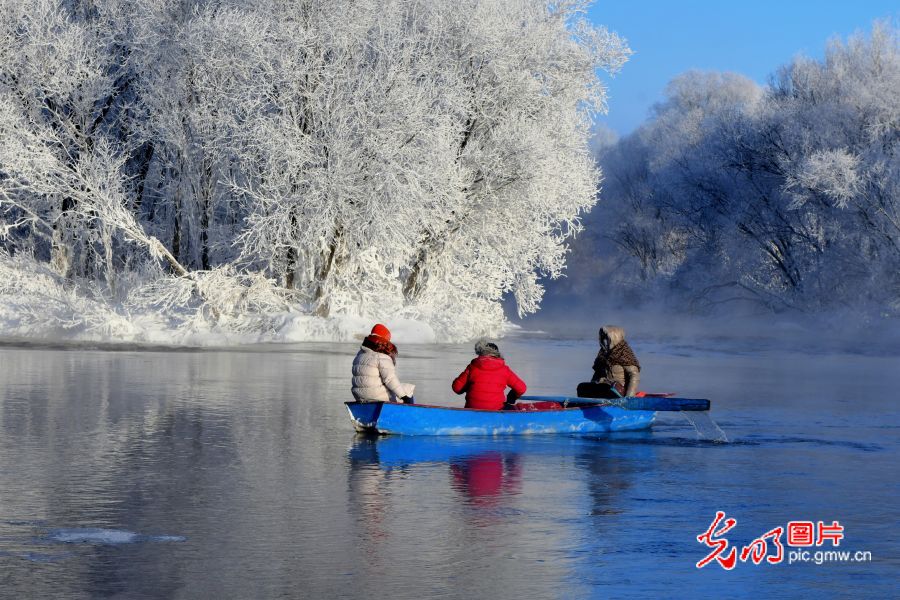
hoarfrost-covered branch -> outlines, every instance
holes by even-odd
[[[309,314],[425,319],[451,340],[499,331],[503,324],[502,298],[513,295],[521,315],[538,309],[543,289],[538,280],[563,273],[567,241],[594,203],[600,175],[586,147],[593,113],[606,110],[606,90],[596,71],[617,72],[631,53],[622,37],[582,20],[587,2],[530,0],[389,0],[312,3],[281,0],[213,0],[196,6],[157,0],[92,3],[91,9],[52,0],[24,0],[0,5],[0,230],[6,250],[29,253],[74,285],[93,281],[109,295],[174,307],[205,303],[213,321],[241,311],[280,310],[288,302]],[[154,262],[162,261],[177,277],[164,276]]]
[[[800,58],[779,69],[766,89],[737,74],[688,72],[669,83],[666,100],[656,107],[652,118],[635,133],[600,151],[600,161],[609,177],[604,188],[605,203],[591,218],[605,221],[611,229],[603,231],[599,222],[576,252],[575,276],[596,267],[597,261],[620,266],[603,284],[619,284],[630,297],[664,297],[685,305],[709,308],[723,301],[739,300],[771,309],[813,311],[852,305],[860,313],[895,316],[900,282],[900,134],[900,45],[895,24],[877,21],[871,33],[829,44],[824,60]]]

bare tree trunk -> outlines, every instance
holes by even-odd
[[[297,252],[294,246],[288,248],[286,255],[286,265],[284,277],[284,287],[288,289],[293,289],[295,284],[295,274],[297,258]]]
[[[314,314],[321,317],[327,317],[330,313],[330,302],[326,294],[327,283],[332,274],[334,266],[340,266],[343,261],[338,255],[340,245],[343,237],[342,228],[338,226],[326,252],[323,257],[323,261],[316,275],[317,286],[314,296],[315,305]]]
[[[286,253],[286,263],[284,279],[284,287],[288,289],[293,289],[295,285],[295,275],[298,264],[298,251],[296,247],[292,245],[288,249]],[[290,219],[292,234],[296,234],[298,223],[296,213],[291,210]]]
[[[209,253],[209,235],[210,213],[212,205],[212,196],[214,189],[214,185],[212,179],[212,167],[205,158],[203,181],[201,193],[201,220],[200,224],[201,262],[201,270],[209,270],[210,266]]]
[[[164,244],[154,237],[149,238],[150,243],[165,259],[169,264],[174,272],[178,275],[184,277],[190,277],[189,273],[171,252],[166,248]]]
[[[51,252],[51,266],[53,270],[63,277],[68,278],[72,277],[72,272],[73,250],[71,236],[68,230],[69,212],[75,208],[75,200],[66,196],[62,202],[61,211],[60,215],[53,223],[53,228]]]
[[[181,240],[181,219],[182,203],[180,184],[177,184],[175,193],[173,198],[174,218],[171,256],[176,263],[179,263]]]
[[[436,234],[426,233],[423,239],[412,267],[402,287],[402,292],[407,301],[413,301],[424,291],[427,278],[425,271],[428,262],[431,256],[439,253],[445,245],[448,237],[459,230],[470,213],[468,212],[458,216],[456,222],[447,221],[448,227],[443,234]],[[463,128],[462,137],[456,152],[456,163],[459,163],[464,152],[471,140],[477,123],[475,116],[471,113],[467,118]],[[476,182],[473,182],[466,191],[470,192]],[[473,102],[475,93],[474,86],[472,90]]]

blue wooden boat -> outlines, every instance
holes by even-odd
[[[499,435],[554,434],[564,433],[573,434],[638,430],[650,428],[655,418],[655,410],[632,410],[618,406],[586,404],[539,410],[524,410],[496,411],[437,406],[383,402],[345,402],[356,431],[384,434],[419,435]]]

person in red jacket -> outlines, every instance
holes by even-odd
[[[477,356],[452,383],[452,389],[457,394],[466,393],[466,408],[490,410],[499,410],[513,407],[516,400],[526,392],[526,385],[506,364],[496,344],[485,340],[479,340],[474,348]],[[507,387],[512,388],[505,398],[504,393]]]

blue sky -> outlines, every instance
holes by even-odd
[[[608,80],[610,97],[610,113],[597,119],[621,135],[632,131],[647,117],[649,108],[660,99],[666,83],[678,74],[691,69],[730,71],[741,73],[760,83],[766,83],[769,74],[799,54],[821,58],[828,39],[836,35],[844,38],[858,30],[868,30],[875,19],[885,17],[900,18],[900,2],[896,0],[742,0],[599,0],[590,9],[588,19],[624,36],[635,53],[617,76]]]

